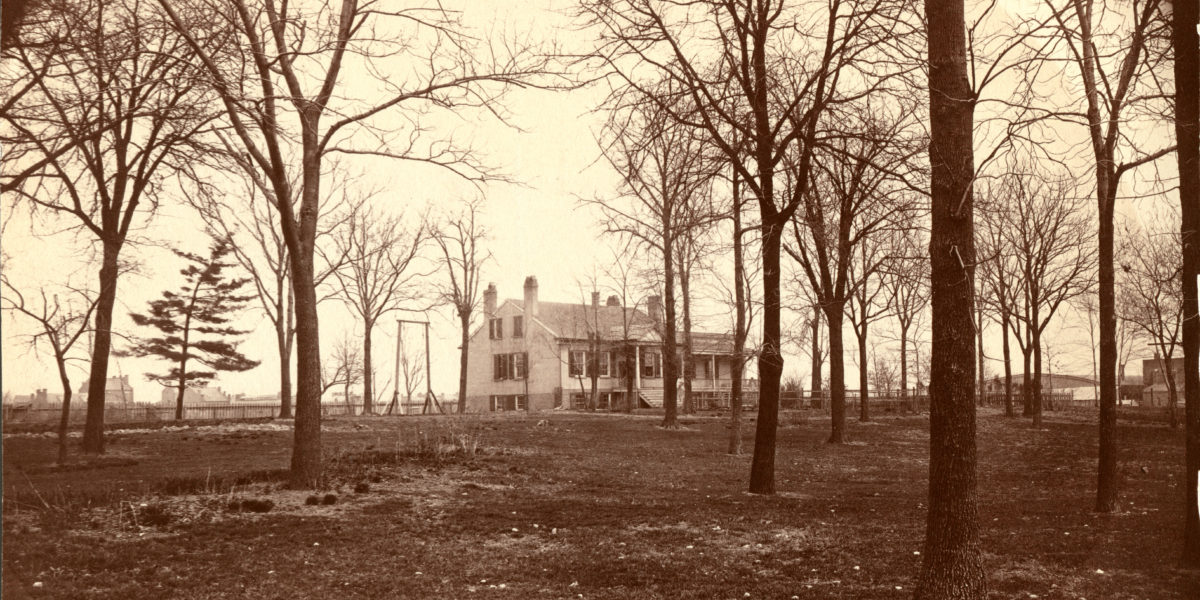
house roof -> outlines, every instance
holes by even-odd
[[[628,338],[642,340],[654,332],[654,323],[648,314],[635,308],[625,308],[617,306],[597,306],[593,314],[593,307],[583,304],[540,301],[538,305],[536,320],[558,337],[570,339],[586,339],[589,333],[598,329],[603,339],[626,339],[626,327],[628,327]],[[523,312],[524,308],[520,300],[507,300]]]
[[[630,339],[645,342],[657,342],[662,338],[651,316],[640,309],[601,305],[596,307],[594,314],[592,306],[584,304],[540,301],[538,305],[538,315],[533,319],[561,339],[587,339],[588,333],[598,329],[602,339],[611,340]],[[733,354],[733,336],[729,334],[692,331],[693,353],[704,354]],[[510,299],[506,301],[524,312],[523,301]],[[681,342],[683,332],[679,332]]]
[[[1069,388],[1084,387],[1088,387],[1099,384],[1095,380],[1089,377],[1074,375],[1054,373],[1053,374],[1042,372],[1042,387],[1047,388],[1064,389]],[[1024,373],[1015,373],[1011,376],[1015,384],[1019,384],[1024,378]],[[1002,382],[1004,378],[1001,374],[996,379]]]

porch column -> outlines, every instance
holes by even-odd
[[[711,366],[710,373],[710,377],[712,381],[712,386],[714,390],[718,387],[716,382],[719,378],[719,374],[717,368],[716,354],[710,356],[710,362]]]

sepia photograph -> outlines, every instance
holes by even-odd
[[[0,17],[0,385],[2,392],[0,597],[16,599],[640,599],[1185,600],[1200,595],[1200,0],[1,0]]]

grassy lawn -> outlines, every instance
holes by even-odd
[[[271,423],[119,434],[104,460],[52,469],[53,439],[11,436],[4,440],[3,598],[682,598],[909,598],[920,562],[927,490],[927,423],[923,417],[886,417],[869,424],[849,424],[850,445],[826,446],[828,419],[785,414],[776,461],[778,495],[765,498],[744,493],[750,458],[725,455],[725,422],[711,418],[686,418],[683,431],[658,430],[655,417],[557,414],[440,420],[433,418],[356,418],[325,423],[329,481],[314,501],[335,494],[336,503],[308,505],[311,493],[284,489],[277,479],[289,456],[290,430]],[[1052,414],[1041,431],[991,412],[980,414],[980,506],[986,566],[993,598],[1200,598],[1200,575],[1175,568],[1180,539],[1182,433],[1161,426],[1133,425],[1122,428],[1125,511],[1114,516],[1093,514],[1096,425],[1084,419]],[[244,499],[271,501],[269,512],[230,509]]]

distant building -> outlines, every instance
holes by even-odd
[[[14,395],[6,398],[4,403],[16,406],[23,406],[33,409],[40,409],[57,408],[61,406],[63,398],[62,393],[49,393],[47,389],[37,389],[34,393],[27,395]]]
[[[199,404],[230,404],[230,396],[218,387],[198,386],[186,388],[184,396],[184,404],[188,405]],[[178,388],[163,388],[161,395],[161,405],[173,406],[177,403],[178,393]]]
[[[107,378],[105,388],[105,406],[116,406],[128,404],[132,404],[135,402],[133,389],[129,382],[127,374],[119,377],[111,377]],[[84,380],[76,396],[81,401],[86,402],[90,380]]]
[[[279,394],[277,393],[273,395],[257,395],[251,396],[244,394],[235,394],[230,397],[230,402],[236,404],[264,404],[277,403],[280,401]]]
[[[1169,368],[1172,372],[1180,403],[1181,403],[1185,389],[1185,363],[1183,357],[1178,357],[1168,361],[1159,358],[1145,359],[1142,364],[1143,384],[1141,402],[1142,406],[1166,407],[1169,403],[1169,393],[1165,367]]]
[[[1098,382],[1090,377],[1076,375],[1041,373],[1041,385],[1043,394],[1065,394],[1070,396],[1070,404],[1092,406],[1097,401]],[[986,382],[985,389],[988,394],[1003,394],[1005,390],[1005,380],[1004,376],[998,376]],[[1013,373],[1012,378],[1014,397],[1020,398],[1023,393],[1024,373]]]

